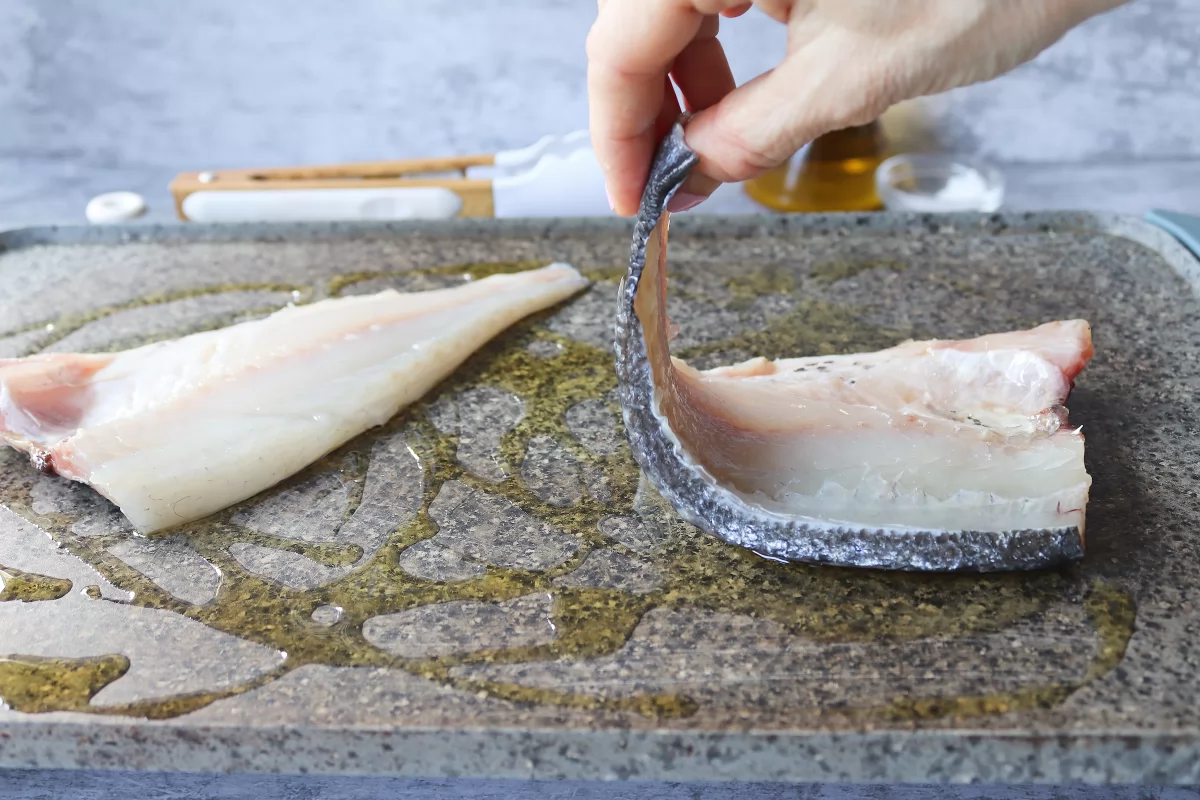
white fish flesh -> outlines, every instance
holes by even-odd
[[[526,272],[492,276],[449,289],[405,294],[389,290],[372,295],[340,298],[280,310],[266,318],[112,354],[50,354],[0,361],[0,439],[29,454],[35,466],[89,485],[117,505],[140,533],[151,533],[206,516],[272,486],[371,427],[381,425],[443,380],[482,345],[522,318],[560,302],[588,285],[585,279],[569,265],[557,264]]]
[[[1064,404],[1076,378],[1093,354],[1089,325],[1082,319],[1054,322],[1026,331],[993,334],[969,340],[912,342],[875,353],[769,361],[762,358],[701,372],[670,355],[671,322],[666,318],[668,201],[696,162],[678,124],[659,147],[644,194],[617,310],[616,365],[623,413],[633,454],[653,485],[685,519],[711,534],[774,558],[840,565],[910,570],[1008,570],[1043,568],[1082,559],[1086,508],[1091,481],[1085,469],[1083,433],[1069,424]]]
[[[1090,481],[1085,469],[1082,431],[1067,426],[1064,404],[1074,379],[1092,355],[1089,325],[1081,320],[1047,323],[1029,331],[995,334],[968,340],[910,342],[875,353],[776,360],[759,359],[701,372],[674,358],[670,389],[662,393],[658,413],[716,480],[734,490],[742,499],[775,513],[857,525],[998,531],[1020,528],[1082,528]]]

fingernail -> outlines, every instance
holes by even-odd
[[[692,208],[704,201],[707,196],[681,191],[676,192],[668,203],[667,210],[674,213],[678,212],[682,212]]]
[[[610,208],[615,214],[615,204],[610,191],[606,186],[605,193],[606,191],[606,197]]]

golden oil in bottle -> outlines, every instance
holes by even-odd
[[[755,201],[773,210],[787,212],[823,212],[879,210],[883,207],[875,188],[875,170],[887,157],[887,142],[879,120],[868,124],[832,132],[818,138],[777,168],[744,183],[745,192]]]

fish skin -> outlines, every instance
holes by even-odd
[[[851,522],[782,512],[722,483],[684,442],[667,418],[718,441],[738,434],[736,419],[698,407],[688,389],[704,379],[755,380],[770,376],[802,360],[768,362],[762,358],[701,374],[670,358],[665,314],[667,230],[670,218],[665,206],[699,159],[684,143],[683,129],[678,123],[659,145],[635,225],[628,270],[618,300],[615,349],[620,400],[632,451],[650,482],[684,519],[709,533],[765,555],[790,561],[911,571],[1001,571],[1042,569],[1080,560],[1084,552],[1084,508],[1090,477],[1081,485],[1082,503],[1046,513],[1067,512],[1066,524],[1013,525],[999,530],[892,523],[887,520]],[[1090,336],[1081,320],[1050,324],[1075,334],[1059,338],[1032,359],[1052,382],[1046,396],[1065,398],[1075,376],[1092,355]],[[988,354],[996,343],[1018,344],[1004,349],[1022,351],[1021,340],[1045,338],[1044,331],[995,334],[965,343],[911,343],[906,346],[924,350],[956,347]],[[1082,438],[1078,431],[1063,431],[1078,440],[1062,440],[1078,448],[1082,468]],[[1056,420],[1063,411],[1055,408],[1044,410]]]
[[[536,270],[489,277],[448,289],[403,294],[390,289],[373,295],[338,298],[283,309],[266,318],[112,354],[49,354],[0,361],[0,440],[29,453],[36,466],[89,485],[120,507],[140,533],[153,533],[203,517],[266,490],[366,430],[382,424],[438,384],[479,348],[520,319],[567,299],[589,283],[569,265],[555,264]]]

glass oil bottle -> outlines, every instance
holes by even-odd
[[[826,134],[816,139],[777,168],[744,183],[745,192],[756,202],[772,210],[784,212],[811,212],[868,211],[882,209],[883,205],[875,190],[875,170],[888,156],[887,142],[881,123],[877,120],[865,125],[852,127]]]

